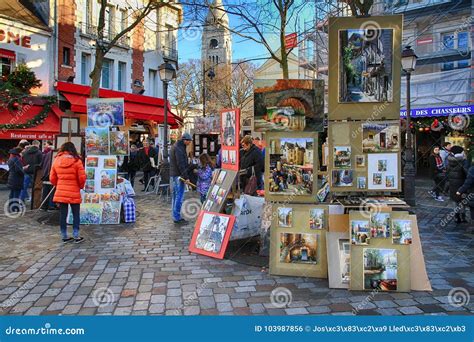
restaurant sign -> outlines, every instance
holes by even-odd
[[[423,117],[445,116],[456,115],[474,115],[474,105],[469,105],[465,106],[457,106],[441,107],[425,108],[411,109],[410,113],[412,118]],[[406,117],[406,110],[401,110],[400,115],[402,117]]]

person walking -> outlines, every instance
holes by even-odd
[[[175,224],[187,223],[181,216],[181,209],[184,197],[184,182],[179,178],[181,178],[188,182],[190,177],[189,172],[189,165],[187,156],[186,147],[191,144],[192,138],[190,134],[186,132],[182,136],[172,147],[170,153],[170,175],[172,183],[172,218]]]
[[[18,212],[20,209],[20,194],[23,188],[24,182],[25,170],[29,165],[23,166],[20,155],[21,151],[21,148],[17,147],[9,151],[10,156],[8,162],[7,162],[9,170],[7,185],[10,190],[9,196],[8,209],[9,212]]]
[[[41,210],[45,211],[52,210],[56,209],[54,205],[53,200],[54,195],[53,186],[49,180],[52,163],[53,145],[51,141],[45,141],[44,146],[43,152],[42,159],[40,166],[43,172],[42,178],[41,179],[43,183],[42,188],[42,202],[41,200],[42,205]]]
[[[464,202],[461,196],[457,195],[458,190],[465,182],[468,170],[467,161],[463,148],[459,146],[453,146],[450,151],[451,152],[447,158],[448,162],[447,165],[447,178],[449,182],[449,194],[451,199],[455,202],[456,206],[455,213],[455,218],[457,224],[467,222],[466,219]]]
[[[474,226],[474,165],[468,169],[467,177],[463,185],[457,190],[456,195],[464,197],[463,201],[469,206],[470,210],[470,228],[472,229]]]
[[[66,142],[61,147],[53,163],[50,174],[50,181],[57,188],[53,200],[54,202],[59,203],[60,209],[60,227],[63,243],[73,242],[80,243],[84,241],[84,238],[79,236],[80,222],[80,211],[81,195],[80,190],[84,188],[86,177],[84,167],[75,147],[72,142]],[[73,238],[67,236],[67,219],[69,205],[71,209],[73,218]]]
[[[257,189],[263,189],[263,180],[262,176],[264,169],[264,159],[260,150],[253,142],[252,136],[248,135],[243,137],[241,141],[242,148],[240,151],[240,168],[242,189],[246,189],[245,188],[248,182],[254,173],[257,180]]]
[[[205,200],[212,181],[213,167],[212,161],[209,155],[204,153],[199,156],[200,165],[199,168],[194,170],[197,175],[198,180],[197,181],[197,190],[200,194],[201,203],[204,203]]]
[[[124,158],[123,167],[123,171],[128,173],[127,174],[128,180],[129,180],[133,188],[134,186],[134,182],[136,175],[137,171],[141,170],[140,169],[140,163],[138,155],[138,150],[136,145],[132,144],[130,147],[130,152],[129,156],[125,156]]]
[[[151,148],[148,140],[143,140],[143,148],[139,150],[138,155],[139,164],[144,174],[143,180],[144,182],[144,189],[141,191],[145,191],[148,185],[149,180],[151,176],[155,169],[152,164],[151,159],[155,160],[157,156],[154,148]]]
[[[434,182],[434,186],[429,193],[436,201],[444,202],[444,198],[440,195],[443,190],[446,174],[446,170],[443,163],[442,159],[440,155],[440,149],[437,145],[432,151],[429,158],[430,172],[431,177]]]
[[[25,169],[24,185],[19,198],[23,201],[27,200],[31,200],[28,191],[32,184],[36,168],[40,166],[42,159],[42,153],[39,147],[41,143],[36,139],[32,144],[25,149],[22,154],[23,159],[23,163],[29,167]]]
[[[440,156],[442,159],[444,165],[447,169],[448,163],[448,156],[452,154],[451,150],[452,146],[453,145],[449,142],[445,142],[444,141],[443,146],[440,150]]]

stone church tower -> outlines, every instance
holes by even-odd
[[[228,101],[226,101],[225,91],[229,91],[231,84],[232,64],[232,49],[231,34],[229,30],[229,19],[227,14],[224,10],[224,6],[221,0],[214,0],[214,4],[210,6],[202,35],[202,44],[201,53],[203,72],[203,77],[205,77],[206,107],[206,115],[216,113],[220,109],[229,106]]]

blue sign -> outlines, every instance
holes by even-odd
[[[474,115],[474,105],[469,105],[465,106],[457,106],[441,107],[425,108],[411,109],[411,118],[424,117],[443,116],[456,115],[458,114],[463,115]],[[406,110],[400,110],[400,117],[406,117]]]

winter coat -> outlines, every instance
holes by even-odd
[[[198,173],[197,190],[201,195],[206,195],[210,187],[210,186],[212,179],[213,170],[212,169],[209,165],[205,165],[207,166],[203,168],[202,167],[198,169]]]
[[[72,156],[72,155],[66,152],[62,152],[58,154],[53,163],[50,175],[50,180],[53,185],[56,186],[56,189],[53,201],[58,203],[79,204],[81,203],[81,197],[80,190],[83,189],[86,181],[86,174],[81,160]]]
[[[27,150],[23,152],[23,161],[24,165],[29,165],[27,169],[25,170],[26,174],[33,176],[36,169],[36,167],[40,166],[42,159],[42,153],[37,146],[32,146],[25,149]]]
[[[258,185],[260,186],[263,170],[264,172],[264,159],[261,151],[256,145],[252,144],[252,145],[248,151],[242,149],[240,152],[240,170],[246,170],[246,174],[244,174],[241,181],[242,181],[244,188],[247,181],[251,177],[254,170]]]
[[[135,152],[130,152],[130,156],[126,156],[125,155],[123,164],[122,169],[123,172],[131,172],[135,171],[135,172],[140,170],[140,164],[138,152],[137,151]]]
[[[474,166],[471,166],[468,171],[468,173],[466,179],[464,183],[458,190],[461,194],[465,194],[468,202],[468,205],[472,208],[474,208]]]
[[[43,172],[42,181],[49,181],[50,172],[52,165],[52,157],[53,151],[54,150],[50,149],[48,150],[43,152],[42,160],[40,166]]]
[[[155,162],[155,166],[156,166],[157,158],[158,156],[155,149],[149,146],[148,151],[148,156],[146,153],[144,148],[140,149],[138,153],[138,160],[140,167],[141,168],[143,172],[149,172],[153,170],[152,164],[151,163],[150,158],[153,158]]]
[[[183,140],[180,140],[174,144],[171,149],[170,154],[170,177],[177,177],[179,176],[185,179],[190,179],[189,166],[186,150],[186,146]]]
[[[438,169],[435,157],[436,158],[434,154],[432,154],[429,156],[429,160],[430,174],[431,178],[434,179],[445,173],[446,170],[445,169],[443,164],[442,163],[442,168],[439,168]]]
[[[8,164],[9,170],[7,184],[8,188],[12,190],[20,190],[23,188],[25,171],[24,172],[23,166],[19,157],[20,156],[13,156],[8,160]]]
[[[447,177],[449,181],[449,194],[451,199],[456,202],[460,202],[462,200],[460,196],[456,195],[456,193],[463,184],[465,180],[467,175],[466,160],[464,154],[458,154],[454,155],[450,155],[447,157],[448,161],[447,165]]]

